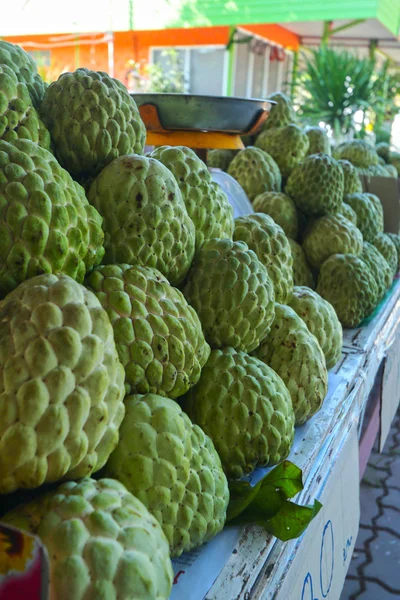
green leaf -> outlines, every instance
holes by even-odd
[[[271,518],[265,522],[264,526],[267,531],[282,541],[287,541],[301,536],[307,527],[321,509],[322,505],[319,501],[315,500],[313,506],[300,506],[292,502],[286,502],[282,507],[280,511]]]

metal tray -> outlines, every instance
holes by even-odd
[[[165,130],[191,130],[221,132],[243,134],[251,130],[265,112],[269,112],[273,103],[266,100],[230,97],[225,97],[185,94],[141,93],[131,93],[131,97],[135,100],[138,106],[149,104],[156,107],[161,125]]]

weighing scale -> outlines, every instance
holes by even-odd
[[[152,146],[185,146],[193,149],[207,165],[207,154],[209,149],[219,149],[240,150],[245,148],[241,137],[255,135],[268,117],[273,102],[257,99],[238,98],[184,94],[140,93],[130,94],[138,105],[139,111],[147,130],[147,145]],[[210,169],[214,181],[220,185],[227,195],[234,209],[235,217],[253,212],[251,204],[241,186],[229,175],[219,169]]]

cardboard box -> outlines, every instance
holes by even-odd
[[[388,233],[400,233],[400,179],[385,177],[375,177],[361,176],[363,191],[373,194],[379,197],[382,203],[384,211],[384,231]]]

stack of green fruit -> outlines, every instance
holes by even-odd
[[[206,165],[187,147],[161,147],[144,157],[145,129],[135,103],[122,84],[105,74],[83,69],[64,74],[46,89],[31,58],[20,48],[0,40],[0,198],[0,382],[0,493],[8,507],[34,489],[36,497],[1,516],[3,520],[38,534],[50,552],[51,600],[124,597],[139,600],[168,599],[173,582],[170,558],[197,547],[216,535],[225,525],[230,494],[228,482],[250,474],[258,466],[275,465],[288,456],[296,427],[319,411],[327,391],[327,369],[335,364],[341,354],[342,330],[332,305],[307,287],[314,280],[301,249],[294,240],[307,225],[306,218],[342,208],[343,171],[331,157],[306,156],[310,146],[318,143],[316,132],[305,132],[286,119],[290,104],[284,97],[269,125],[260,136],[260,143],[238,154],[228,166],[257,205],[257,213],[235,219],[226,194],[212,180]],[[326,178],[333,193],[307,203],[282,193],[282,178],[291,190],[293,178],[304,186],[317,170],[319,178]],[[336,217],[334,234],[343,247],[363,246],[356,229],[342,217]],[[289,161],[285,156],[292,143],[296,146]],[[318,264],[323,254],[313,249]]]

